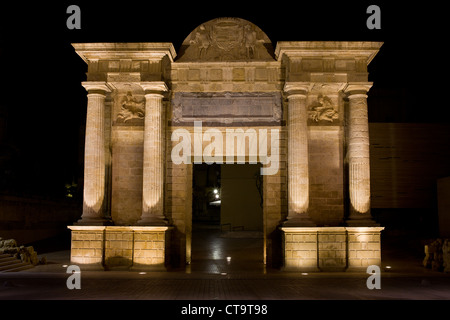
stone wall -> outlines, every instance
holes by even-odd
[[[329,126],[309,126],[309,168],[310,190],[310,203],[309,210],[311,217],[317,225],[333,226],[337,226],[342,223],[344,216],[344,185],[343,148],[343,128],[339,126],[327,127]]]
[[[20,243],[26,244],[55,236],[60,234],[65,231],[68,224],[71,224],[81,216],[82,209],[80,203],[68,200],[50,200],[44,199],[2,195],[0,198],[0,236],[4,238],[14,238]]]
[[[372,208],[436,208],[436,185],[437,179],[450,176],[450,147],[450,125],[446,124],[406,123],[370,123],[370,147]]]
[[[167,160],[166,165],[165,188],[165,213],[168,220],[174,227],[171,240],[171,257],[173,265],[184,265],[184,263],[190,263],[191,259],[190,248],[192,228],[192,164],[173,164],[170,157],[171,147],[177,143],[172,142],[170,136],[166,139],[168,147],[166,152]]]
[[[111,214],[112,218],[116,225],[128,225],[135,224],[142,214],[142,195],[143,173],[143,127],[113,127],[112,136],[112,185]]]
[[[439,233],[441,237],[446,237],[450,238],[450,177],[446,177],[444,178],[438,179],[437,184],[438,212],[439,220]]]
[[[282,243],[281,234],[279,228],[280,223],[285,220],[288,212],[287,200],[287,146],[288,142],[287,137],[287,131],[285,127],[274,127],[280,130],[278,172],[273,175],[267,175],[263,176],[263,212],[265,241],[264,246],[264,261],[267,266],[276,267],[282,264]],[[268,137],[268,146],[271,146],[270,142]]]

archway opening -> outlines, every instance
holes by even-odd
[[[263,237],[262,180],[260,173],[261,164],[214,164],[210,165],[204,164],[194,164],[193,169],[192,226],[192,247],[191,251],[192,257],[190,269],[193,272],[198,272],[218,274],[224,274],[261,271],[264,269],[263,258],[264,251],[263,249],[264,241]]]

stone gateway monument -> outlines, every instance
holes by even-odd
[[[368,80],[367,67],[383,44],[378,42],[281,41],[274,47],[263,31],[251,22],[237,18],[219,18],[201,24],[186,37],[177,54],[171,43],[78,43],[72,45],[80,57],[88,64],[87,81],[82,83],[87,92],[83,213],[80,220],[72,226],[71,260],[73,264],[109,269],[117,267],[153,270],[163,269],[169,266],[182,267],[191,262],[193,165],[199,163],[260,163],[262,175],[262,230],[264,242],[264,263],[268,266],[283,266],[284,270],[305,271],[325,271],[364,270],[370,265],[381,265],[380,228],[370,215],[370,176],[367,95],[372,85]],[[229,132],[242,133],[239,137],[229,138]]]

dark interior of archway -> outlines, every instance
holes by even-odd
[[[259,174],[260,165],[246,164],[221,165],[217,164],[195,164],[193,170],[192,224],[192,254],[191,271],[215,274],[241,273],[247,271],[263,270],[263,237],[262,194],[262,180]]]

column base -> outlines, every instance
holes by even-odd
[[[371,220],[349,220],[345,222],[345,225],[349,227],[378,227],[381,225]]]
[[[79,226],[109,226],[114,225],[113,221],[111,219],[105,218],[97,218],[85,217],[81,217],[78,221],[74,223],[74,225]]]
[[[283,223],[283,226],[290,227],[316,227],[316,225],[307,214],[297,214],[291,218],[287,217],[289,218]]]
[[[288,227],[284,226],[280,229],[283,231],[283,249],[284,263],[283,270],[287,271],[304,272],[316,272],[320,271],[317,264],[318,248],[317,243],[318,239],[317,234],[317,228],[313,227]]]
[[[356,218],[352,216],[347,220],[345,221],[345,225],[351,227],[379,227],[380,225],[374,221],[371,215],[370,214],[366,214],[364,215]]]
[[[136,225],[141,226],[168,226],[168,222],[165,218],[147,217],[137,221]]]

